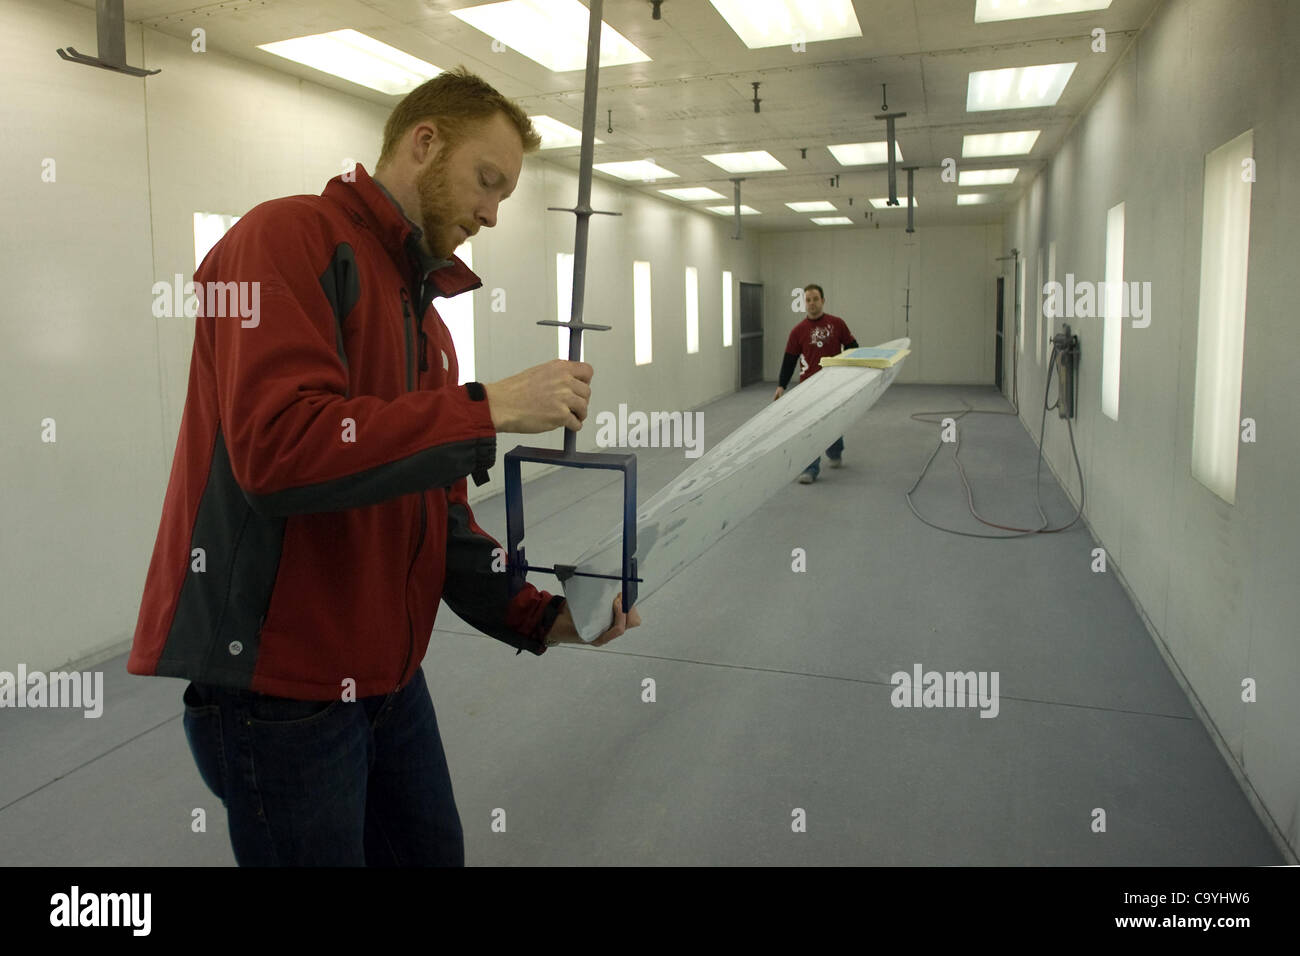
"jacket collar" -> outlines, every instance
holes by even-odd
[[[421,241],[422,230],[406,216],[399,205],[382,185],[371,177],[359,162],[350,174],[343,174],[330,180],[322,193],[323,197],[340,203],[377,236],[395,263],[403,273],[414,275],[419,286],[428,278],[441,296],[450,297],[481,287],[482,280],[453,254],[449,259],[438,260],[426,251]]]

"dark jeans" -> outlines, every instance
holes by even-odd
[[[843,438],[841,435],[830,447],[826,449],[826,455],[831,458],[836,459],[841,458],[844,448]],[[805,469],[805,472],[811,473],[815,479],[819,475],[820,469],[820,456]]]
[[[464,866],[463,834],[432,703],[422,670],[417,669],[414,678],[401,690],[352,702],[295,700],[190,683],[184,694],[184,730],[202,779],[226,807],[231,843],[240,866]]]

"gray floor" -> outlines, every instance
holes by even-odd
[[[792,484],[640,608],[646,624],[605,648],[556,647],[538,660],[476,634],[443,607],[425,665],[448,752],[471,864],[1258,865],[1284,862],[1167,668],[1114,575],[1090,573],[1087,530],[996,543],[942,534],[913,518],[903,496],[937,441],[937,427],[911,421],[911,412],[1008,406],[992,388],[894,386],[846,436],[845,466],[809,486]],[[222,807],[200,782],[182,735],[179,680],[130,677],[123,656],[104,663],[106,711],[98,721],[65,711],[8,711],[0,725],[0,859],[11,865],[233,865]],[[526,486],[530,559],[570,560],[617,518],[620,487],[609,474],[562,470]],[[971,416],[963,420],[963,455],[981,513],[1006,523],[1034,525],[1034,442],[1013,417]],[[892,707],[890,675],[919,664],[926,670],[999,672],[1000,713],[980,719],[977,709]],[[916,499],[935,522],[976,530],[948,454],[941,453]],[[705,407],[706,448],[770,400],[771,384],[746,390]],[[638,451],[642,501],[688,464],[680,449]],[[1043,504],[1056,525],[1074,510],[1045,468]],[[479,523],[504,539],[503,504],[498,496],[476,507]],[[806,549],[808,573],[791,572],[791,550]],[[191,832],[192,809],[207,810],[207,833]],[[794,809],[806,812],[807,832],[791,832]],[[1092,832],[1094,808],[1106,811],[1106,833]],[[645,678],[656,681],[657,702],[641,701]],[[491,830],[496,808],[506,810],[506,833]]]

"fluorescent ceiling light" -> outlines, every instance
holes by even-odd
[[[895,206],[888,206],[888,197],[874,198],[869,200],[873,207],[877,208],[900,209],[907,209],[907,197],[901,194],[898,198],[899,205]],[[912,203],[913,208],[919,207],[919,203],[914,196]]]
[[[966,186],[1005,185],[1014,181],[1019,172],[1019,168],[1005,168],[1001,169],[959,171],[958,182],[959,187]]]
[[[764,171],[783,170],[787,168],[767,152],[760,150],[756,151],[705,155],[704,159],[730,173],[744,173]]]
[[[650,182],[668,178],[678,178],[676,174],[659,166],[651,160],[600,163],[593,164],[593,169],[627,181],[635,181]]]
[[[681,201],[694,201],[712,199],[724,199],[725,195],[707,187],[691,187],[689,188],[660,189],[659,192]]]
[[[827,147],[837,161],[843,166],[887,164],[887,141],[866,143],[842,144]],[[895,162],[902,162],[903,158],[897,140],[895,140]]]
[[[1113,0],[976,0],[976,5],[974,22],[983,23],[1108,9]]]
[[[850,0],[710,0],[713,6],[749,49],[788,45],[863,36]]]
[[[258,45],[259,49],[380,92],[392,95],[404,95],[443,71],[435,66],[364,34],[350,29],[322,33]]]
[[[812,217],[811,221],[819,225],[829,225],[852,224],[852,221],[849,217]]]
[[[992,201],[992,194],[976,193],[969,194],[958,194],[957,199],[957,205],[970,205],[988,203]]]
[[[722,215],[734,215],[735,208],[733,204],[726,206],[713,206],[705,207],[710,211]],[[760,214],[757,210],[747,205],[741,205],[740,209],[741,215],[756,215]]]
[[[537,115],[529,117],[535,129],[542,136],[541,150],[578,146],[581,146],[581,131],[565,124],[547,115]],[[599,138],[594,138],[594,144],[603,144]]]
[[[504,1],[449,11],[457,18],[555,73],[585,69],[589,11],[577,0],[504,0]],[[602,21],[600,40],[600,64],[602,68],[637,62],[649,62],[650,58],[608,24]]]
[[[1056,104],[1078,63],[1057,63],[1042,65],[971,72],[968,77],[967,111],[979,111],[1047,107]]]
[[[968,135],[964,136],[962,154],[963,158],[976,158],[998,156],[1027,155],[1032,149],[1042,130],[1028,130],[1024,131]]]
[[[828,201],[809,201],[807,202],[797,202],[787,203],[784,205],[797,212],[806,212],[837,211],[835,206]]]

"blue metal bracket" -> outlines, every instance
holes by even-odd
[[[510,583],[510,593],[514,595],[525,586],[527,573],[531,570],[555,574],[562,584],[572,576],[597,577],[622,581],[622,607],[625,612],[634,606],[637,596],[637,534],[636,516],[637,504],[636,475],[636,458],[635,454],[570,452],[554,449],[519,446],[506,454],[504,461],[507,522],[507,571]],[[622,563],[621,575],[577,571],[574,566],[557,564],[552,567],[530,566],[526,560],[524,544],[525,532],[521,464],[526,461],[570,467],[603,469],[621,472],[623,476]]]

